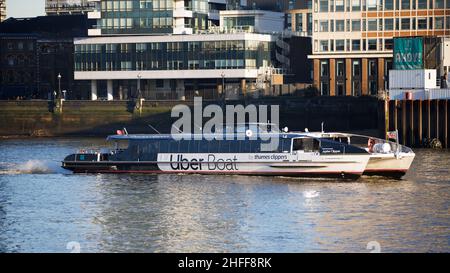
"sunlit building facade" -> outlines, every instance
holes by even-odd
[[[0,0],[0,22],[4,21],[6,18],[6,0]]]
[[[310,57],[314,62],[314,84],[322,95],[355,95],[376,95],[388,88],[388,71],[392,68],[393,44],[393,37],[399,37],[420,36],[425,37],[442,37],[450,34],[450,1],[446,0],[313,0],[312,7],[313,31],[312,29],[313,53]]]
[[[80,14],[85,14],[90,11],[94,10],[96,5],[90,0],[46,0],[45,7],[45,11],[47,15],[59,15]]]

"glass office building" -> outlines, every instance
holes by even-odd
[[[208,0],[197,0],[183,1],[182,5],[177,5],[179,1],[169,0],[109,0],[107,1],[101,1],[101,17],[98,27],[102,30],[102,34],[129,34],[172,33],[176,19],[173,17],[184,17],[183,23],[184,27],[196,30],[205,30],[208,26]]]
[[[190,34],[205,30],[211,25],[216,24],[218,19],[218,11],[226,9],[226,1],[222,0],[91,0],[96,6],[95,10],[87,15],[92,19],[97,19],[97,23],[96,28],[91,30],[91,36],[112,35],[142,35],[175,34]]]
[[[128,43],[86,44],[77,44],[75,47],[75,71],[133,71],[152,70],[156,71],[167,70],[196,70],[203,69],[207,70],[228,69],[258,69],[258,68],[271,65],[271,42],[267,41],[247,40],[217,40],[212,41],[172,42]]]
[[[253,31],[237,31],[231,27],[226,31],[210,27],[219,24],[223,19],[219,10],[225,10],[228,2],[224,0],[92,0],[97,6],[96,10],[88,14],[89,18],[98,20],[96,28],[90,30],[88,38],[75,39],[75,79],[91,81],[91,99],[105,99],[109,100],[135,98],[140,96],[146,99],[188,99],[197,94],[206,98],[217,98],[225,96],[229,98],[238,98],[248,91],[256,89],[257,82],[267,82],[269,75],[267,70],[277,67],[274,48],[276,39],[272,34],[258,34]],[[247,22],[249,18],[245,17],[237,20]],[[233,17],[248,16],[244,14],[237,14]],[[259,22],[270,21],[271,17]]]
[[[232,34],[211,34],[140,36],[94,37],[75,39],[75,78],[79,80],[91,80],[91,87],[92,99],[105,98],[109,100],[118,99],[127,99],[141,95],[147,99],[188,99],[195,95],[199,95],[209,99],[218,98],[224,93],[230,98],[238,98],[246,92],[255,89],[257,79],[266,76],[267,68],[276,67],[274,55],[275,38],[271,35],[250,33],[236,33]]]

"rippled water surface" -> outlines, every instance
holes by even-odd
[[[67,243],[78,242],[82,252],[318,252],[368,252],[367,246],[369,242],[379,243],[382,252],[450,252],[450,153],[445,151],[416,150],[417,156],[410,173],[401,181],[376,178],[362,178],[355,182],[344,182],[337,180],[310,180],[279,177],[274,178],[235,176],[165,175],[75,175],[60,168],[60,161],[68,154],[82,148],[104,146],[103,140],[89,139],[0,140],[0,252],[68,252]]]

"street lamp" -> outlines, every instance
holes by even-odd
[[[58,79],[58,98],[61,98],[61,79],[62,77],[60,73],[59,73],[57,77]]]

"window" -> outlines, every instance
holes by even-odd
[[[352,27],[352,31],[361,31],[361,21],[359,20],[353,20],[351,21]]]
[[[393,18],[386,18],[385,21],[384,25],[385,23],[384,29],[387,30],[393,30]]]
[[[427,18],[417,18],[417,29],[420,30],[426,30],[427,28]]]
[[[295,15],[295,30],[298,31],[303,31],[303,14],[300,13]]]
[[[435,3],[434,8],[437,9],[443,9],[444,7],[444,0],[435,0]]]
[[[368,63],[368,75],[372,77],[376,77],[377,75],[377,65],[376,60],[369,60]]]
[[[385,39],[385,49],[388,50],[392,50],[393,48],[393,39]]]
[[[336,51],[344,51],[345,49],[345,40],[336,40]]]
[[[409,30],[411,29],[410,22],[410,18],[402,18],[401,21],[401,29],[404,30]]]
[[[321,77],[327,77],[329,76],[328,61],[324,60],[323,59],[320,63],[321,67],[320,68],[320,73]]]
[[[360,11],[361,9],[361,0],[351,0],[352,2],[352,11]]]
[[[343,20],[336,20],[335,31],[337,32],[341,32],[345,31],[345,21]]]
[[[360,96],[361,94],[361,86],[360,81],[353,81],[352,90],[352,95],[355,96]]]
[[[401,9],[404,10],[409,10],[410,8],[410,0],[401,0]]]
[[[328,12],[329,8],[328,10],[328,0],[319,0],[320,6],[320,12]]]
[[[336,12],[344,11],[344,0],[336,0],[335,9]]]
[[[443,29],[444,27],[444,17],[435,17],[434,19],[435,21],[434,28],[437,29]]]
[[[352,50],[355,51],[359,51],[361,48],[361,41],[359,40],[352,40]]]
[[[311,138],[305,138],[301,139],[293,139],[293,149],[294,151],[298,150],[302,150],[305,152],[314,152],[319,150],[320,144],[319,140]]]
[[[446,19],[446,28],[449,29],[450,29],[450,16],[447,16]]]
[[[321,81],[320,86],[320,92],[322,96],[328,96],[329,94],[329,82],[323,81]]]
[[[367,2],[367,7],[369,11],[376,11],[378,6],[379,6],[379,1],[381,0],[366,0]]]
[[[394,1],[392,0],[385,0],[385,4],[384,9],[387,10],[393,10],[394,6]]]
[[[368,39],[368,50],[377,50],[377,39]]]
[[[427,9],[427,0],[418,0],[418,9]]]
[[[326,52],[330,49],[329,48],[328,40],[321,40],[320,43],[320,51],[322,52]]]
[[[344,77],[345,75],[345,64],[344,60],[337,60],[336,63],[336,76],[339,77]]]
[[[328,20],[321,20],[320,23],[320,32],[327,32],[329,31],[328,26]]]
[[[156,88],[164,88],[164,80],[158,79],[156,81]]]
[[[368,31],[376,31],[377,29],[377,19],[368,19]]]
[[[361,65],[360,60],[353,60],[352,65],[352,76],[355,78],[359,78],[361,75]]]

